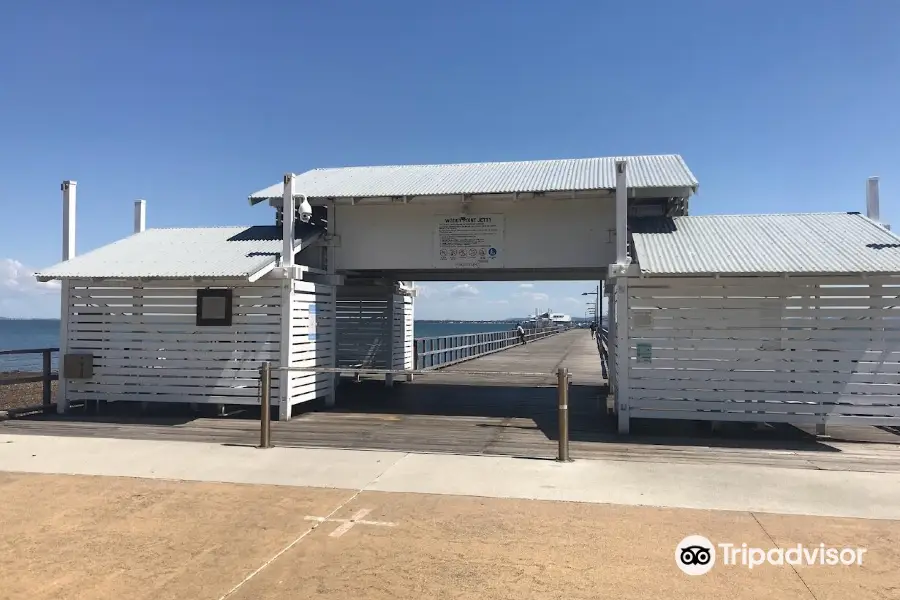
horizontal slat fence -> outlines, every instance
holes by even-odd
[[[68,353],[92,353],[94,370],[92,379],[68,379],[67,397],[70,402],[92,400],[258,404],[258,367],[263,360],[279,365],[281,307],[281,291],[277,284],[236,282],[226,286],[233,288],[233,323],[230,327],[196,326],[196,290],[206,287],[203,283],[149,283],[141,287],[130,285],[97,285],[90,282],[72,281],[68,304]],[[272,398],[276,398],[280,383],[279,371],[274,371]],[[209,282],[209,287],[226,287],[224,281]]]
[[[334,286],[325,285],[302,281],[296,281],[294,287],[291,326],[291,367],[332,367],[332,356],[335,350],[335,333]],[[326,373],[312,373],[300,371],[290,371],[288,375],[290,382],[290,396],[292,405],[330,394],[334,378]]]
[[[630,417],[641,417],[803,423],[900,424],[900,280],[894,277],[698,278],[652,278],[628,280],[628,372]]]

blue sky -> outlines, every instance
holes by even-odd
[[[864,209],[865,177],[881,175],[882,217],[900,226],[895,198],[900,190],[900,36],[896,35],[900,4],[888,0],[764,2],[502,2],[498,1],[308,2],[267,1],[33,2],[6,5],[0,25],[0,204],[0,316],[56,316],[56,289],[33,282],[33,269],[57,262],[60,252],[60,180],[70,178],[79,181],[78,250],[83,252],[130,234],[132,200],[147,198],[149,226],[267,223],[267,208],[247,206],[246,194],[278,180],[283,172],[342,165],[485,161],[665,153],[681,153],[702,184],[692,203],[693,214]],[[541,305],[583,316],[583,291],[593,290],[594,282],[534,283],[529,289],[513,284],[430,284],[416,307],[421,318],[487,318],[521,314]]]

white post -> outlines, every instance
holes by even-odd
[[[62,260],[67,261],[75,256],[76,211],[77,181],[64,181],[61,186],[63,194],[63,239]]]
[[[134,233],[139,233],[145,231],[146,227],[146,200],[140,199],[135,201],[134,206]]]
[[[337,368],[338,335],[336,313],[337,315],[337,300],[338,286],[333,276],[336,275],[336,244],[337,240],[335,207],[335,203],[332,199],[326,206],[327,235],[326,239],[326,271],[332,284],[331,305],[331,348],[329,354],[329,368]],[[334,373],[331,377],[328,391],[325,401],[325,407],[335,407],[337,387],[340,381],[340,373]]]
[[[74,181],[63,181],[61,187],[63,195],[63,224],[62,257],[64,261],[75,257],[76,196],[78,184]],[[65,354],[67,353],[70,315],[71,285],[69,279],[63,279],[61,283],[60,298],[61,321],[60,326],[60,337],[58,359],[58,370],[62,375]],[[58,414],[63,414],[68,410],[67,381],[65,377],[59,376],[56,402]]]
[[[879,177],[870,177],[867,182],[866,209],[866,216],[870,219],[876,222],[880,222],[880,210],[879,187]]]
[[[608,381],[610,394],[615,397],[616,393],[616,389],[617,371],[618,365],[616,361],[617,339],[616,310],[615,285],[610,287],[608,310],[608,373],[609,379]]]
[[[294,216],[295,178],[294,174],[289,173],[284,176],[283,202],[282,211],[283,236],[282,267],[293,267],[294,231]]]
[[[404,362],[404,368],[410,370],[415,370],[415,334],[414,330],[415,314],[415,281],[408,281],[408,286],[412,291],[413,295],[410,300],[410,310],[409,315],[405,315],[405,298],[404,302],[404,355],[408,353],[408,357]],[[414,376],[410,373],[407,377],[407,382],[414,382]],[[409,338],[406,338],[406,333],[408,328],[413,330]]]
[[[293,304],[295,296],[293,278],[283,278],[282,282],[281,305],[282,310],[281,317],[281,335],[279,361],[281,366],[286,367],[291,366],[292,360],[293,337],[294,329]],[[283,421],[290,420],[292,416],[291,396],[292,392],[292,383],[295,376],[293,371],[280,370],[276,373],[279,387],[278,396],[278,405],[279,409],[278,420]],[[299,375],[306,375],[304,372]]]
[[[623,160],[617,160],[615,164],[616,174],[616,263],[622,265],[627,264],[627,161]]]
[[[397,321],[395,312],[396,310],[395,302],[396,296],[396,286],[398,282],[394,282],[388,290],[387,313],[387,369],[392,370],[396,368],[395,357],[396,348],[395,339],[396,321]],[[394,383],[394,374],[385,374],[385,386],[392,387]]]
[[[628,278],[623,276],[616,279],[615,289],[616,297],[616,310],[617,314],[616,323],[617,346],[616,355],[618,366],[616,380],[616,400],[618,420],[618,433],[623,434],[629,433],[630,427],[629,370],[630,353],[628,307]]]

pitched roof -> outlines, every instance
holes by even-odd
[[[147,278],[152,279],[205,278],[248,278],[274,264],[282,251],[282,228],[275,226],[241,227],[164,228],[147,230],[42,270],[35,276],[41,280],[94,278],[111,279]],[[319,233],[309,228],[302,232],[301,249],[318,237]]]
[[[635,219],[631,224],[633,243],[640,270],[645,273],[662,274],[768,274],[796,273],[801,274],[900,273],[900,238],[878,224],[857,213],[803,213],[797,214],[687,216],[668,218]]]
[[[534,192],[604,190],[615,188],[615,161],[621,159],[628,160],[628,185],[632,188],[689,188],[695,191],[699,183],[680,155],[641,156],[435,165],[375,166],[317,169],[305,172],[295,179],[297,193],[313,198],[348,198]],[[278,183],[250,195],[251,204],[283,196],[283,183]]]

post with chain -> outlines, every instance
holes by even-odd
[[[560,367],[558,371],[558,422],[559,426],[558,441],[558,455],[557,460],[560,462],[570,462],[569,449],[569,409],[568,405],[569,393],[569,376],[568,369],[564,367]]]
[[[271,371],[269,362],[263,362],[259,369],[260,389],[260,448],[270,448],[271,446]]]

